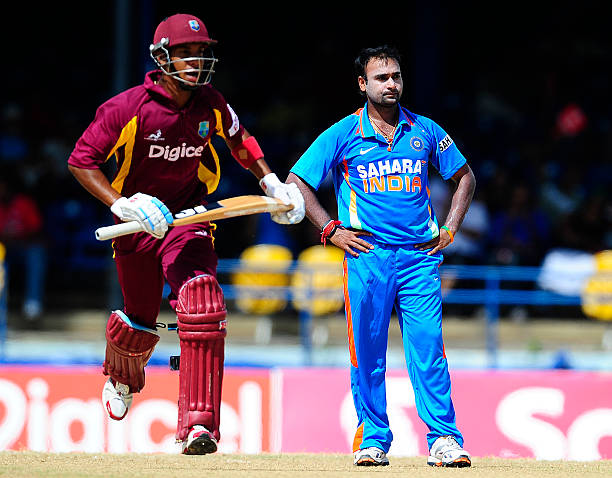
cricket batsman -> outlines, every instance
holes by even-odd
[[[304,200],[297,186],[282,183],[269,167],[255,137],[249,134],[222,94],[210,84],[217,60],[211,49],[218,42],[210,38],[204,23],[192,14],[175,14],[163,20],[154,32],[150,53],[158,68],[147,74],[143,84],[129,89],[108,100],[99,107],[93,121],[78,140],[68,162],[69,170],[84,188],[110,208],[117,221],[139,221],[146,232],[116,238],[112,244],[117,273],[124,300],[124,309],[112,311],[106,327],[106,349],[103,372],[108,378],[102,390],[103,405],[110,418],[121,421],[128,412],[135,393],[141,392],[145,385],[145,367],[159,340],[156,324],[165,282],[170,288],[169,303],[176,313],[181,354],[179,376],[177,439],[186,455],[200,455],[216,452],[218,443],[226,329],[226,309],[222,291],[216,279],[217,256],[213,244],[213,225],[208,222],[169,228],[174,213],[206,202],[205,198],[217,188],[221,172],[220,159],[211,143],[213,135],[221,136],[237,162],[256,177],[266,194],[294,206],[291,211],[271,215],[279,224],[296,224],[304,218]],[[99,167],[112,158],[118,169],[109,181]]]

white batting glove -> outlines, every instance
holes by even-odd
[[[124,221],[138,221],[142,226],[144,231],[159,239],[163,238],[168,229],[169,224],[173,223],[173,216],[163,202],[152,196],[142,193],[137,193],[129,198],[123,197],[116,200],[111,206],[111,211],[117,216]]]
[[[261,187],[268,197],[276,198],[287,204],[291,204],[294,206],[292,210],[284,212],[271,214],[272,220],[280,224],[297,224],[305,217],[305,206],[304,199],[297,185],[293,183],[287,184],[280,181],[275,173],[269,173],[262,178],[259,183]]]

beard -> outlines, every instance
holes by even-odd
[[[369,97],[370,102],[378,107],[385,108],[393,108],[397,106],[399,102],[401,95],[401,91],[398,91],[394,93],[384,93],[375,97]]]

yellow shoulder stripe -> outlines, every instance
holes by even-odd
[[[117,153],[118,149],[124,146],[124,160],[122,165],[111,185],[117,192],[121,193],[124,181],[129,172],[131,164],[137,128],[137,116],[134,116],[126,125],[122,130],[119,138],[115,145],[107,157],[107,160]]]
[[[198,169],[198,178],[201,182],[205,184],[207,188],[207,194],[210,194],[217,189],[220,179],[220,164],[219,157],[216,151],[210,141],[207,146],[209,148],[216,165],[216,172],[214,173],[211,171],[200,162]]]
[[[215,130],[217,135],[221,137],[225,140],[226,138],[223,131],[222,120],[220,111],[216,109],[213,109],[214,115],[215,113],[216,123]]]

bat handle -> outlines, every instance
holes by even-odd
[[[134,233],[144,231],[140,223],[136,221],[129,221],[121,223],[96,229],[95,234],[97,240],[102,241]]]

